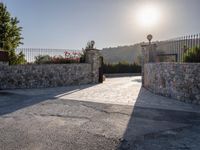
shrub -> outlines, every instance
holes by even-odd
[[[135,63],[131,64],[130,64],[126,62],[120,62],[117,64],[104,64],[103,67],[103,72],[106,73],[114,74],[115,73],[141,73],[141,66]]]
[[[80,58],[80,63],[85,63],[86,59],[86,50],[84,49],[82,49],[82,52]]]
[[[55,56],[53,57],[51,57],[50,61],[47,61],[46,64],[61,64],[76,63],[80,63],[80,58],[76,57],[78,58],[65,58],[61,56],[56,56],[58,57]]]
[[[51,57],[48,55],[39,55],[35,57],[35,63],[38,64],[42,64],[47,62],[51,60]]]
[[[15,50],[10,50],[9,53],[9,64],[12,65],[25,64],[27,62],[25,58],[25,55],[21,52],[18,54],[16,54]]]
[[[66,51],[65,53],[65,57],[61,56],[57,56],[51,57],[48,55],[40,55],[35,57],[35,63],[38,64],[61,64],[76,63],[81,63],[85,61],[85,53],[69,52]]]
[[[194,47],[196,48],[192,48],[188,50],[184,53],[183,61],[186,62],[200,62],[200,47]]]

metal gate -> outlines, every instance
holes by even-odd
[[[100,56],[100,61],[99,74],[99,83],[103,83],[103,56]]]

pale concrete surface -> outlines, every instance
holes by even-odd
[[[103,84],[89,85],[72,86],[64,87],[53,88],[43,89],[24,89],[12,90],[13,94],[14,93],[25,95],[32,95],[36,96],[40,95],[47,96],[50,98],[53,96],[60,99],[68,99],[85,101],[89,101],[103,103],[119,104],[126,105],[133,105],[137,98],[141,87],[141,77],[139,76],[137,77],[132,77],[112,78],[107,78],[106,80]],[[5,92],[7,91],[6,89]]]
[[[140,77],[127,77],[123,78],[115,78],[107,79],[105,83],[96,85],[91,85],[64,87],[45,89],[12,90],[0,91],[0,150],[7,150],[69,150],[100,150],[104,149],[108,150],[117,149],[136,149],[140,150],[145,149],[152,150],[170,148],[170,143],[172,148],[178,149],[182,146],[197,150],[200,145],[199,139],[200,107],[191,104],[187,104],[174,100],[155,95],[143,89],[140,90],[141,84]],[[183,141],[186,141],[191,138],[193,139],[192,144],[183,145]]]
[[[36,89],[28,89],[6,90],[2,92],[9,92],[22,95],[29,96],[35,96],[31,98],[37,97],[46,99],[50,99],[54,98],[59,99],[66,99],[84,101],[113,104],[128,105],[134,106],[134,105],[143,107],[156,108],[167,109],[196,112],[200,112],[200,106],[195,105],[191,105],[172,99],[157,95],[154,94],[146,90],[141,90],[141,76],[131,77],[111,78],[107,78],[103,84],[94,84],[88,85],[72,86],[64,87]]]

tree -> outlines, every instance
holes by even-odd
[[[190,49],[189,49],[186,51],[185,52],[183,57],[183,61],[186,62],[195,63],[199,63],[200,61],[200,47],[195,47]]]
[[[24,44],[20,41],[23,39],[21,35],[22,27],[18,27],[19,21],[16,17],[11,17],[10,13],[7,11],[7,7],[1,2],[0,3],[0,49],[2,49],[9,52],[9,63],[12,64],[22,64],[26,62],[24,56],[24,55],[22,52],[18,54],[15,53],[15,49],[21,44]]]

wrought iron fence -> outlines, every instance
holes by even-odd
[[[162,41],[157,43],[157,51],[158,61],[170,61],[183,62],[184,60],[184,56],[191,52],[195,50],[196,47],[200,47],[200,34],[195,34],[193,35],[185,36],[177,38],[171,39],[172,40]],[[200,62],[200,55],[198,58]]]
[[[48,55],[52,57],[55,56],[63,56],[64,58],[65,54],[66,51],[71,52],[80,52],[80,50],[76,50],[60,49],[52,49],[36,48],[18,48],[17,50],[16,48],[16,53],[24,52],[23,53],[25,56],[25,60],[26,58],[27,62],[33,62],[35,61],[35,57],[39,55]]]

